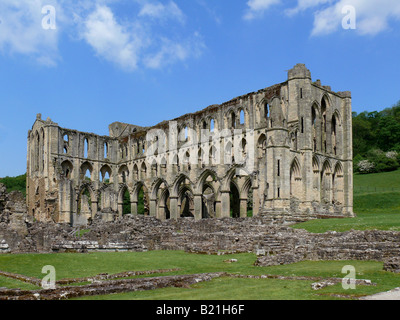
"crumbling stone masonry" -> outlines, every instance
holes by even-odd
[[[207,219],[181,218],[162,221],[154,217],[128,214],[118,217],[113,221],[103,221],[101,214],[97,214],[85,227],[80,226],[74,227],[69,223],[41,222],[28,215],[22,194],[17,192],[7,193],[0,183],[0,253],[49,253],[66,252],[131,251],[140,252],[152,250],[180,250],[192,253],[205,254],[220,254],[254,252],[258,257],[255,265],[266,266],[288,264],[306,260],[373,260],[385,262],[384,269],[388,271],[400,272],[400,232],[375,230],[338,232],[329,232],[322,234],[313,234],[303,230],[292,229],[287,224],[302,221],[297,218],[289,219],[285,216],[273,219],[268,216],[261,215],[250,218],[233,218]]]
[[[112,221],[115,217],[128,213],[149,215],[160,220],[194,217],[195,219],[256,216],[280,213],[288,215],[300,214],[312,217],[320,215],[353,216],[352,182],[352,116],[350,92],[333,92],[330,87],[321,85],[320,81],[312,82],[310,71],[301,63],[288,71],[287,81],[234,99],[220,105],[213,105],[201,111],[147,128],[116,122],[109,125],[109,137],[63,128],[49,119],[42,120],[40,113],[28,135],[27,174],[27,210],[36,220],[85,225],[100,212],[104,220]]]

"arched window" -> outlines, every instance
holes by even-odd
[[[92,165],[88,162],[84,162],[86,163],[82,164],[80,171],[81,176],[79,177],[83,180],[91,181],[91,177],[93,169]]]
[[[184,171],[189,170],[190,172],[191,168],[190,157],[190,153],[191,152],[187,151],[183,154],[182,161],[183,169]]]
[[[314,152],[318,151],[317,134],[318,129],[317,126],[317,115],[316,110],[314,105],[312,108],[312,142],[313,150]]]
[[[133,170],[133,176],[134,180],[138,180],[139,178],[139,170],[137,165],[135,163]]]
[[[158,173],[158,166],[156,160],[154,160],[151,166],[151,173],[152,177],[157,177]]]
[[[225,155],[224,153],[225,161],[224,159],[225,164],[232,164],[234,163],[234,159],[233,146],[230,140],[226,143],[225,150]]]
[[[87,138],[85,138],[84,141],[84,158],[88,158],[89,150],[89,143]]]
[[[107,184],[111,182],[110,181],[111,170],[108,166],[104,166],[100,171],[99,178],[100,182]]]
[[[63,137],[63,143],[64,145],[63,150],[64,154],[67,154],[68,152],[69,142],[69,138],[68,134],[65,134]]]
[[[128,182],[129,172],[128,167],[126,165],[122,165],[119,170],[118,172],[119,178],[119,182],[122,183],[126,183]]]
[[[240,113],[240,124],[243,125],[245,124],[245,115],[244,110],[241,110]]]
[[[209,151],[209,164],[211,165],[215,165],[219,164],[217,162],[218,159],[217,158],[217,150],[215,146],[212,146]]]
[[[85,180],[91,181],[89,180],[91,180],[91,172],[88,168],[85,173]]]
[[[200,148],[199,152],[198,150],[198,164],[201,168],[203,166],[204,162],[204,153],[203,149]]]
[[[264,115],[265,119],[268,119],[269,115],[269,108],[270,110],[269,105],[270,104],[266,103],[264,105]]]
[[[141,167],[142,179],[145,179],[146,178],[147,168],[145,164],[145,162],[143,162]]]
[[[40,139],[39,134],[40,133],[36,132],[35,143],[35,171],[39,171],[40,161]]]
[[[231,115],[231,128],[234,129],[236,128],[236,116],[234,112],[232,112]]]
[[[325,132],[327,131],[327,116],[326,103],[325,98],[323,98],[321,104],[322,123],[322,127],[324,133]]]
[[[334,155],[337,155],[337,123],[336,116],[334,115],[332,116],[331,127],[331,137],[332,151]]]
[[[298,159],[294,159],[290,168],[290,196],[296,198],[301,199],[302,195],[302,194],[301,171],[300,166],[297,160]]]
[[[108,144],[106,141],[104,144],[104,159],[107,159],[108,157]]]
[[[64,161],[61,165],[63,172],[63,177],[69,179],[71,179],[72,175],[73,166],[71,162],[69,161]]]
[[[242,158],[241,160],[242,162],[246,161],[247,153],[247,143],[246,139],[243,138],[241,142],[240,149],[241,147],[241,158]]]

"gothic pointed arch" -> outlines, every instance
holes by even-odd
[[[295,157],[292,162],[290,169],[290,193],[291,197],[296,197],[294,198],[301,199],[302,197],[302,178],[301,167],[297,157]]]
[[[103,165],[100,170],[100,174],[99,179],[100,177],[100,182],[107,183],[112,183],[111,179],[112,177],[112,170],[110,166],[108,165]]]
[[[66,160],[61,163],[62,173],[62,177],[67,179],[71,179],[73,176],[73,164],[68,160]]]
[[[183,183],[186,185],[192,185],[192,183],[187,175],[182,173],[183,174],[179,174],[174,180],[171,190],[171,196],[176,197],[178,197],[179,191],[179,189],[182,183]]]
[[[214,170],[206,168],[200,175],[195,185],[195,189],[194,187],[196,193],[200,194],[202,193],[202,189],[204,184],[209,177],[214,181],[216,181],[218,180],[218,176],[216,172]]]
[[[332,166],[329,160],[330,159],[326,159],[323,164],[321,173],[320,186],[321,197],[320,197],[322,205],[323,204],[330,204],[332,201]]]

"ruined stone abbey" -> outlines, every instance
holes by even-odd
[[[312,81],[310,71],[301,63],[288,71],[287,81],[234,99],[219,105],[212,105],[201,111],[157,124],[153,127],[143,127],[117,122],[109,125],[109,137],[63,128],[49,119],[42,121],[40,113],[28,135],[27,170],[27,203],[29,212],[36,220],[80,224],[100,216],[103,220],[110,221],[125,214],[145,214],[162,220],[193,216],[196,220],[207,218],[244,217],[277,213],[286,214],[353,216],[352,145],[352,116],[350,92],[333,92],[329,86],[322,86],[320,81]]]

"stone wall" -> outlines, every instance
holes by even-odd
[[[58,252],[126,251],[171,250],[183,250],[187,252],[206,254],[219,254],[253,252],[258,254],[256,265],[265,266],[285,264],[308,260],[372,260],[383,261],[400,256],[400,232],[369,230],[365,231],[329,232],[322,234],[312,234],[304,230],[298,230],[263,217],[234,219],[230,218],[218,219],[204,219],[196,222],[193,218],[183,218],[176,220],[163,221],[150,217],[128,215],[110,222],[95,219],[86,229],[74,228],[67,224],[33,222],[26,219],[20,219],[18,223],[7,222],[3,214],[0,221],[0,252],[10,252],[14,253],[31,252],[43,253]]]
[[[253,252],[259,255],[255,265],[264,266],[285,264],[308,260],[369,260],[386,261],[387,270],[399,269],[393,259],[400,256],[400,232],[369,230],[365,231],[329,232],[322,234],[313,234],[303,230],[293,229],[288,225],[307,220],[307,215],[286,215],[281,213],[265,212],[260,216],[251,218],[231,218],[194,220],[194,218],[184,218],[162,221],[153,217],[137,215],[127,215],[105,219],[99,213],[87,226],[73,227],[69,224],[61,224],[52,222],[46,223],[35,221],[27,213],[23,195],[17,192],[7,193],[4,186],[0,184],[0,253],[42,253],[65,252],[118,251],[180,250],[188,252],[208,254],[219,254]]]
[[[333,92],[329,86],[322,86],[320,81],[312,82],[311,73],[304,64],[298,64],[289,70],[286,81],[234,98],[218,105],[212,105],[199,111],[145,128],[120,122],[111,123],[108,136],[63,128],[50,119],[44,120],[39,113],[28,134],[27,159],[27,193],[28,213],[43,222],[52,221],[63,223],[81,224],[95,216],[100,211],[112,211],[121,216],[126,213],[140,214],[144,213],[162,220],[191,216],[199,220],[204,218],[245,217],[249,214],[256,216],[263,210],[290,210],[292,201],[297,200],[297,210],[307,214],[314,212],[353,217],[352,180],[352,129],[351,94],[347,92]]]

